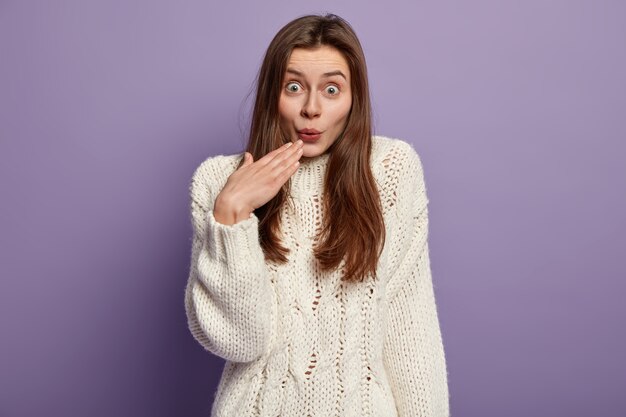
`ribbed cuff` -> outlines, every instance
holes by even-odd
[[[251,253],[255,253],[261,249],[260,244],[258,227],[259,219],[253,212],[248,219],[243,220],[231,225],[226,225],[218,222],[214,217],[213,211],[209,210],[207,214],[207,219],[208,251],[211,256],[223,262],[243,262],[247,261]]]

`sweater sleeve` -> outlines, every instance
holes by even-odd
[[[388,319],[384,345],[384,361],[397,407],[399,417],[449,417],[448,381],[443,343],[439,323],[430,267],[428,237],[428,202],[420,157],[410,145],[402,157],[398,188],[397,217],[398,225],[394,241],[396,245],[393,251],[398,257],[387,286],[388,306]]]
[[[213,203],[220,190],[216,180],[218,174],[205,162],[194,173],[190,187],[190,207],[193,232],[190,269],[185,294],[185,307],[189,328],[194,338],[208,351],[227,360],[235,362],[248,362],[257,359],[266,351],[270,336],[272,291],[262,249],[259,242],[258,219],[253,212],[249,218],[228,226],[216,221],[213,214]]]

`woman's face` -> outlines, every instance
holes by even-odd
[[[352,103],[352,96],[350,86],[350,73],[348,64],[341,52],[330,46],[324,45],[315,49],[293,48],[283,80],[279,104],[280,123],[283,129],[288,133],[293,143],[302,138],[304,144],[302,157],[313,157],[323,154],[334,142],[345,127]]]

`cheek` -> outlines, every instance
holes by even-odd
[[[284,99],[282,97],[279,99],[278,108],[279,114],[281,118],[285,118],[286,114],[286,107]]]
[[[278,106],[279,114],[282,119],[293,119],[295,114],[297,113],[296,105],[295,101],[281,96]]]
[[[336,103],[336,105],[333,110],[332,113],[334,117],[332,118],[338,123],[343,121],[346,119],[350,112],[352,104],[352,100],[346,100],[341,102]]]
[[[288,101],[284,98],[282,96],[279,100],[278,108],[280,117],[284,119],[289,117],[289,108]]]

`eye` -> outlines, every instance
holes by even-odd
[[[300,90],[300,86],[298,83],[294,82],[289,82],[286,87],[289,92],[293,92],[294,93],[299,91]]]
[[[339,89],[337,86],[333,85],[328,85],[330,86],[326,87],[326,92],[331,95],[335,95],[339,94]]]

